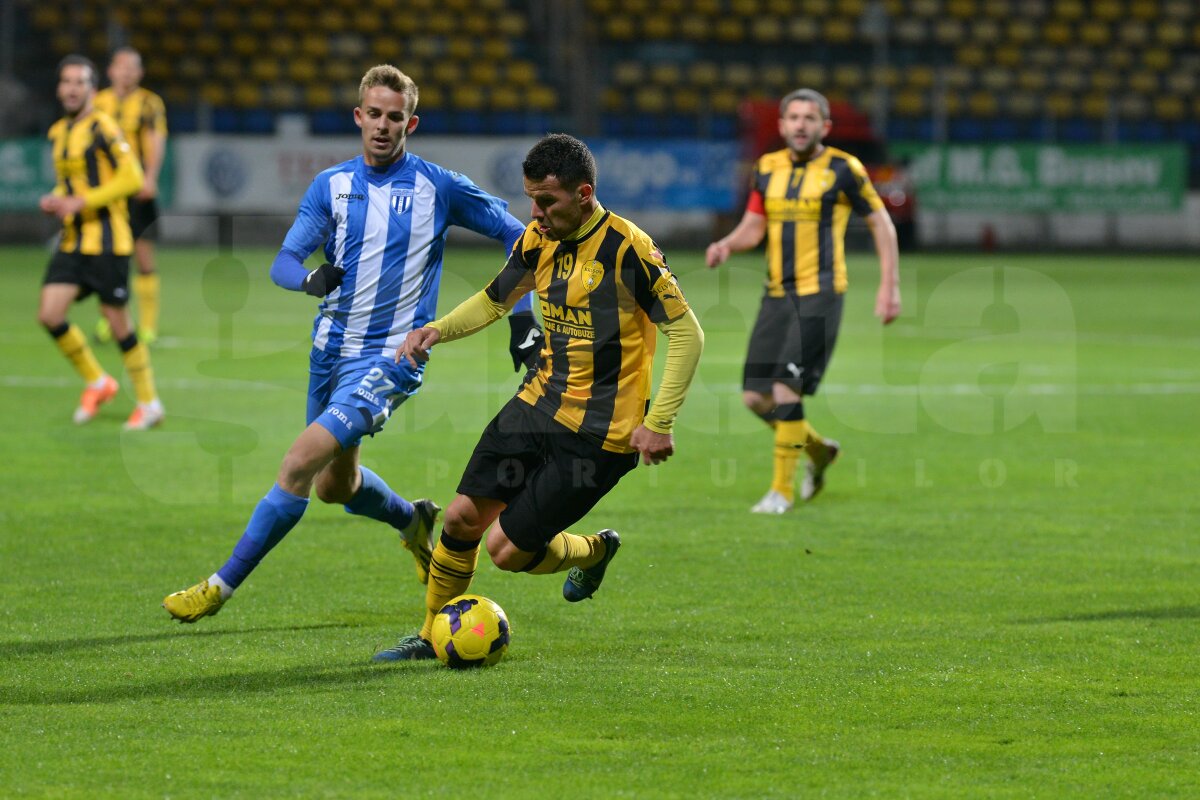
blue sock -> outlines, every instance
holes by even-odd
[[[366,467],[359,466],[362,480],[360,488],[350,501],[344,507],[348,513],[365,516],[380,521],[385,522],[398,529],[406,527],[413,519],[414,509],[411,503],[391,490],[382,478]]]
[[[286,492],[277,485],[273,485],[265,497],[258,503],[242,536],[228,561],[216,573],[232,588],[238,587],[273,547],[281,541],[303,516],[309,500]]]

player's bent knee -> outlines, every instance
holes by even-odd
[[[353,499],[353,493],[350,486],[344,481],[330,479],[318,478],[315,487],[316,494],[321,503],[345,505]]]
[[[533,554],[520,550],[496,524],[489,532],[487,540],[487,549],[494,564],[499,568],[506,571],[515,572],[522,570],[529,562]]]
[[[771,410],[775,405],[773,399],[769,396],[761,393],[750,391],[744,391],[742,397],[744,405],[750,410],[757,414],[765,413]]]

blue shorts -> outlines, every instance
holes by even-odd
[[[310,375],[306,415],[307,425],[316,422],[328,430],[338,441],[344,450],[358,446],[363,436],[373,435],[383,428],[393,410],[418,391],[422,382],[423,364],[414,369],[405,362],[397,365],[392,358],[377,355],[346,358],[332,355],[314,348],[310,354]]]

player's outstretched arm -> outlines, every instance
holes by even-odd
[[[432,348],[441,338],[441,332],[435,327],[427,326],[409,332],[404,341],[397,350],[395,357],[396,363],[400,363],[402,359],[407,361],[413,368],[428,360]]]
[[[766,217],[754,211],[747,210],[744,214],[742,219],[732,232],[726,236],[710,244],[706,251],[706,263],[709,268],[714,268],[725,262],[733,252],[740,252],[758,246],[766,232]]]
[[[886,210],[878,210],[868,215],[865,219],[873,238],[880,264],[880,284],[876,299],[875,315],[885,326],[899,317],[901,310],[901,302],[898,267],[898,240],[895,228]]]
[[[631,446],[641,454],[643,463],[649,465],[661,463],[675,452],[671,433],[674,422],[695,373],[703,348],[704,334],[694,313],[689,308],[685,314],[670,322],[660,323],[658,327],[668,338],[666,361],[655,399],[644,420],[631,437]]]

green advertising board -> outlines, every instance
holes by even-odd
[[[48,141],[43,138],[23,138],[19,139],[0,139],[0,211],[36,211],[39,198],[53,189],[56,179]],[[168,144],[168,150],[159,181],[159,207],[169,207],[173,184],[173,176],[171,148]]]
[[[1180,210],[1186,189],[1187,153],[1184,144],[1108,146],[1102,145],[1047,145],[1023,143],[999,145],[932,145],[924,143],[894,143],[888,147],[894,157],[908,159],[921,207],[937,211],[966,210],[976,211],[1077,212],[1118,211],[1139,212]]]

